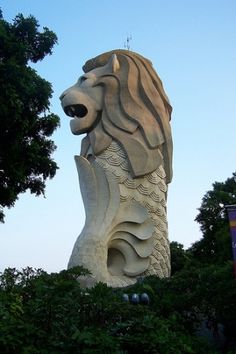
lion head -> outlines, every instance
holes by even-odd
[[[62,105],[66,114],[72,117],[71,128],[73,134],[87,133],[87,138],[95,156],[104,151],[114,140],[121,144],[126,152],[130,166],[130,171],[134,178],[145,175],[155,170],[160,164],[164,163],[167,183],[171,181],[172,175],[172,141],[170,123],[169,124],[172,109],[165,93],[160,79],[154,70],[150,61],[134,52],[123,50],[113,50],[113,51],[102,54],[86,62],[83,68],[85,74],[81,76],[76,84],[64,92],[61,97]]]

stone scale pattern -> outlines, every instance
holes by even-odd
[[[136,178],[134,179],[131,175],[127,156],[123,148],[117,142],[113,141],[107,149],[98,156],[96,156],[96,160],[100,166],[109,171],[113,174],[119,186],[120,194],[120,202],[122,203],[129,200],[133,200],[139,203],[148,210],[148,212],[155,226],[152,238],[153,236],[154,245],[153,252],[150,257],[150,264],[147,270],[139,276],[144,276],[156,274],[160,277],[166,277],[170,275],[170,257],[168,235],[168,229],[166,211],[166,202],[167,186],[165,180],[166,175],[162,165],[158,167],[155,171],[143,177]]]

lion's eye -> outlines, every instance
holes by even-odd
[[[87,81],[87,77],[83,76],[81,76],[79,80],[80,83],[83,83],[86,79]]]

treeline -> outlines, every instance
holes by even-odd
[[[48,274],[42,270],[35,270],[28,268],[21,271],[14,269],[7,269],[0,275],[0,353],[7,353],[115,353],[171,353],[175,354],[190,353],[234,353],[235,348],[236,310],[235,300],[236,296],[235,280],[232,273],[232,262],[227,262],[223,265],[213,265],[198,267],[194,265],[186,267],[181,271],[175,273],[171,278],[161,279],[150,277],[127,289],[114,290],[101,283],[90,289],[82,289],[77,280],[78,275],[87,273],[80,268],[76,268],[58,273]],[[140,294],[145,292],[149,297],[151,302],[147,305],[129,303],[122,300],[123,294]],[[208,331],[208,338],[200,333]]]

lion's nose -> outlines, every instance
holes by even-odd
[[[66,94],[66,92],[63,92],[59,98],[62,102],[63,97],[64,98]]]

